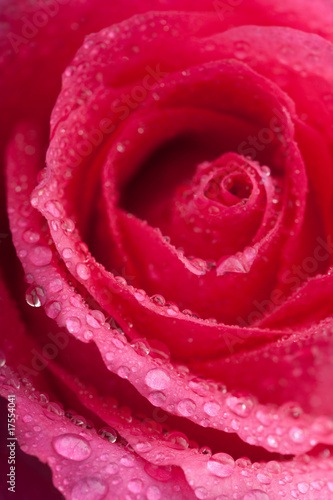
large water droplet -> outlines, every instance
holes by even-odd
[[[104,480],[97,478],[93,477],[89,477],[81,480],[75,484],[72,490],[71,495],[71,500],[100,500],[104,499],[108,491],[108,487]]]
[[[162,390],[168,387],[170,383],[170,378],[168,374],[164,371],[160,369],[156,368],[149,371],[146,376],[145,379],[147,386],[153,389]]]
[[[53,447],[58,454],[63,457],[70,460],[78,461],[82,461],[88,458],[91,454],[91,448],[87,440],[77,435],[73,434],[66,434],[55,437],[52,442]]]
[[[39,286],[30,286],[27,290],[25,296],[26,302],[32,307],[39,307],[45,303],[46,298],[45,293],[43,288]]]
[[[207,463],[207,469],[214,475],[220,477],[228,477],[232,475],[234,470],[235,464],[234,459],[229,455],[225,453],[217,453],[212,456]]]

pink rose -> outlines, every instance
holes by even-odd
[[[66,0],[2,2],[3,79],[0,99],[6,206],[2,204],[1,235],[1,395],[7,398],[6,491],[25,494],[29,466],[19,448],[50,466],[54,488],[70,500],[135,499],[330,499],[333,495],[333,462],[330,456],[333,439],[332,400],[332,306],[333,96],[333,7],[329,1],[292,0],[282,3],[276,0],[174,1],[70,2]],[[59,498],[48,477],[28,498]]]

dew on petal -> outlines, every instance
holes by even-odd
[[[270,499],[267,493],[266,494],[263,490],[255,489],[248,492],[243,496],[242,500],[270,500]]]
[[[141,491],[143,486],[143,482],[139,479],[133,479],[131,480],[130,480],[127,486],[127,487],[129,491],[135,494],[139,494]]]
[[[296,443],[303,443],[305,438],[304,433],[304,432],[301,428],[294,426],[296,427],[292,427],[289,432],[289,435],[292,441]]]
[[[220,410],[220,406],[216,403],[212,402],[207,402],[206,404],[205,402],[203,409],[206,414],[210,416],[216,416]]]
[[[28,257],[31,263],[36,266],[44,266],[49,265],[52,259],[52,252],[50,248],[45,246],[34,246],[29,252]]]
[[[108,487],[104,480],[97,478],[93,477],[89,477],[79,480],[74,486],[71,493],[71,500],[102,500],[105,498],[108,491]]]
[[[61,305],[60,303],[56,301],[53,301],[46,304],[45,309],[46,315],[52,319],[54,319],[58,316],[61,311]]]
[[[146,442],[139,442],[134,445],[135,450],[139,453],[145,453],[149,452],[152,448],[152,446],[150,443]]]
[[[74,317],[70,317],[66,319],[66,326],[69,332],[72,333],[76,333],[80,330],[81,324],[81,323],[79,319]]]
[[[98,310],[94,310],[89,312],[86,316],[86,320],[89,326],[93,328],[98,328],[102,326],[105,322],[105,317],[103,313]]]
[[[161,498],[161,494],[160,489],[156,486],[149,486],[147,489],[146,494],[147,500],[160,500]]]
[[[149,371],[146,376],[145,379],[147,386],[153,389],[162,390],[168,387],[170,383],[170,378],[168,374],[164,371],[158,368]]]
[[[79,263],[76,267],[76,271],[79,277],[83,280],[87,280],[91,277],[91,273],[89,268],[85,264]]]
[[[27,243],[36,243],[39,241],[40,237],[39,233],[36,232],[30,229],[27,229],[22,235],[22,239]]]
[[[252,400],[250,398],[244,397],[239,397],[231,396],[227,398],[226,403],[230,410],[237,415],[244,418],[248,416],[251,412],[254,405]]]
[[[164,393],[159,391],[153,391],[155,392],[151,392],[148,396],[148,399],[153,406],[159,407],[163,405],[166,399],[166,397]]]
[[[218,453],[211,456],[207,463],[207,469],[214,475],[218,477],[229,477],[233,474],[235,465],[234,459],[229,455],[225,453]]]
[[[32,307],[36,307],[35,308],[39,307],[44,304],[46,299],[44,290],[42,287],[38,286],[30,286],[27,290],[25,294],[25,298],[27,303]]]
[[[99,432],[100,436],[106,439],[110,442],[113,443],[117,441],[117,433],[113,428],[109,427],[104,427],[99,430]]]
[[[52,444],[55,451],[61,456],[67,459],[77,461],[82,461],[88,458],[91,454],[91,448],[87,440],[77,435],[73,434],[66,434],[55,437],[53,440]]]
[[[187,417],[192,415],[195,413],[196,409],[196,405],[193,400],[187,399],[183,399],[185,400],[182,400],[178,403],[177,408],[178,412],[183,416]]]

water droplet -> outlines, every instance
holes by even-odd
[[[195,495],[199,500],[203,500],[203,499],[207,498],[208,494],[208,492],[206,488],[202,487],[199,487],[194,490]]]
[[[52,293],[56,293],[62,290],[63,289],[63,285],[61,280],[57,278],[58,279],[55,279],[50,282],[48,287],[50,292]]]
[[[101,311],[97,310],[91,310],[86,316],[86,320],[89,325],[93,328],[100,328],[105,322],[105,317],[103,313]]]
[[[40,237],[40,235],[36,232],[30,229],[27,229],[22,235],[22,239],[27,243],[36,243],[39,241]]]
[[[22,417],[23,422],[28,423],[32,421],[33,419],[31,415],[27,414],[23,416],[23,419]]]
[[[110,462],[105,468],[106,472],[109,474],[113,475],[118,473],[119,471],[119,467],[116,463],[112,462]]]
[[[90,270],[85,264],[79,263],[76,267],[76,271],[79,277],[83,280],[87,280],[91,277],[91,273]]]
[[[146,442],[138,442],[140,443],[136,443],[134,447],[137,452],[140,453],[145,453],[149,452],[152,448],[152,446],[150,443]]]
[[[68,232],[73,232],[75,228],[75,225],[72,219],[66,218],[68,219],[64,219],[61,226],[63,230],[67,231]]]
[[[267,443],[270,447],[275,448],[279,447],[278,446],[278,442],[275,436],[271,435],[270,434],[267,438]]]
[[[86,340],[91,340],[93,336],[93,334],[90,330],[86,330],[84,333],[84,335],[83,335]]]
[[[117,433],[113,428],[109,427],[104,427],[100,429],[98,433],[104,438],[108,440],[108,441],[112,443],[116,442],[117,438]]]
[[[59,202],[58,201],[54,201],[50,200],[46,202],[45,207],[45,208],[53,217],[58,218],[61,216],[62,208]]]
[[[150,402],[152,404],[157,407],[159,407],[163,405],[166,400],[166,396],[162,393],[164,392],[155,391],[157,392],[153,392],[148,395],[148,399]]]
[[[242,59],[246,58],[248,49],[249,49],[249,45],[247,42],[243,41],[237,41],[235,44],[235,52],[234,50],[235,57],[242,60]]]
[[[170,378],[168,374],[164,371],[158,368],[149,371],[146,376],[145,379],[147,386],[153,389],[162,390],[168,387],[170,383]]]
[[[262,490],[256,489],[248,492],[244,495],[242,500],[270,500],[269,496]]]
[[[130,344],[137,353],[142,356],[148,355],[150,351],[150,347],[148,343],[145,339],[138,339],[136,340]]]
[[[188,448],[189,446],[189,441],[186,435],[182,433],[177,431],[173,431],[166,435],[165,438],[168,447],[179,450],[183,450]]]
[[[307,492],[309,489],[309,484],[304,482],[299,482],[297,486],[299,491],[303,494],[307,493]]]
[[[30,286],[27,290],[25,296],[26,302],[32,307],[39,307],[44,304],[46,299],[44,290],[42,287],[38,286]]]
[[[261,409],[259,409],[256,413],[256,417],[261,424],[267,426],[271,425],[272,421],[273,421],[273,417],[271,413],[267,413],[267,412]]]
[[[32,264],[39,267],[45,266],[49,264],[51,264],[50,263],[52,259],[52,252],[50,248],[45,246],[34,246],[29,252],[29,259]]]
[[[91,455],[91,449],[89,444],[87,440],[74,434],[65,434],[55,437],[52,441],[53,447],[58,454],[63,457],[70,460],[79,461],[83,461]]]
[[[162,295],[156,294],[151,297],[151,300],[155,303],[162,306],[165,305],[165,299]]]
[[[237,415],[244,418],[248,416],[251,412],[254,405],[254,404],[251,398],[247,397],[239,397],[231,396],[227,398],[226,403],[230,410]]]
[[[178,412],[183,416],[187,416],[186,417],[190,416],[194,414],[196,410],[196,405],[193,400],[187,399],[183,399],[185,400],[182,400],[178,403],[177,408]]]
[[[70,248],[67,248],[63,249],[62,253],[62,257],[65,259],[69,259],[71,258],[73,254],[73,250]]]
[[[205,402],[203,409],[206,414],[210,416],[215,416],[219,413],[220,407],[217,403],[213,402],[207,402],[206,404]]]
[[[129,377],[130,373],[130,369],[126,366],[120,366],[117,371],[118,376],[124,379],[127,379]]]
[[[292,441],[296,443],[303,443],[304,441],[305,435],[304,437],[304,432],[301,428],[294,426],[296,427],[292,427],[289,432],[289,435]]]
[[[61,310],[61,305],[60,303],[56,301],[53,301],[46,304],[45,309],[46,315],[52,319],[55,319],[59,314]]]
[[[156,486],[149,486],[147,489],[146,494],[147,500],[160,500],[161,496],[161,494],[160,489]]]
[[[143,486],[143,482],[139,479],[132,479],[134,480],[130,480],[127,486],[128,490],[133,493],[135,494],[139,494],[141,491]]]
[[[132,455],[128,455],[126,456],[125,456],[120,459],[120,463],[124,466],[130,468],[134,466],[135,462],[135,460],[133,456]]]
[[[68,330],[70,333],[74,333],[78,332],[81,326],[81,323],[79,319],[74,317],[70,317],[66,319],[66,326]]]
[[[134,292],[134,297],[140,302],[144,301],[145,300],[147,296],[144,290],[139,289]]]
[[[71,493],[71,500],[100,500],[104,499],[108,491],[108,487],[104,480],[97,478],[93,477],[89,477],[79,480],[74,486]]]
[[[260,483],[265,484],[267,485],[271,483],[271,476],[267,473],[260,472],[257,474],[257,478]]]
[[[216,476],[221,477],[229,477],[233,474],[235,465],[234,459],[229,455],[225,453],[218,453],[211,456],[207,463],[207,468],[209,472]]]

